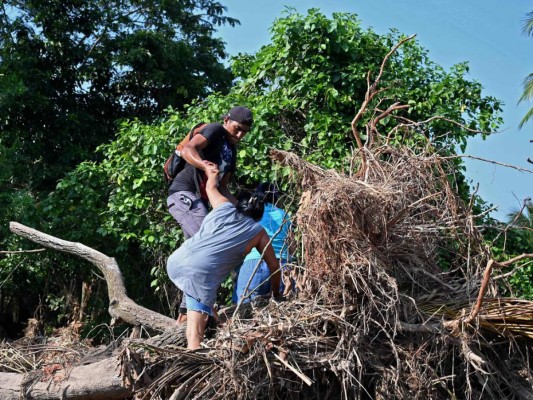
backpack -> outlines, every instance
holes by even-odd
[[[193,136],[200,132],[202,128],[206,125],[206,123],[200,122],[192,128],[185,138],[177,145],[175,149],[166,161],[163,168],[164,172],[164,176],[167,183],[171,183],[178,173],[182,171],[186,164],[186,160],[182,158],[180,153],[184,146],[191,140]]]

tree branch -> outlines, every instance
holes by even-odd
[[[47,250],[45,249],[35,249],[31,250],[27,250],[11,251],[0,251],[0,254],[17,254],[32,253],[41,252]]]
[[[367,90],[365,94],[365,99],[351,123],[352,132],[356,141],[361,154],[362,159],[361,170],[365,171],[367,162],[366,155],[363,150],[364,145],[363,144],[357,129],[357,124],[366,110],[369,104],[375,96],[386,89],[376,89],[381,79],[386,64],[391,55],[402,45],[416,36],[415,34],[401,40],[388,52],[382,61],[378,75],[372,84],[370,84],[370,70],[367,75]]]
[[[468,317],[464,319],[465,324],[471,323],[475,319],[479,312],[483,303],[484,298],[488,285],[490,278],[491,273],[493,268],[495,267],[499,268],[506,267],[522,259],[527,258],[533,258],[533,253],[528,254],[524,253],[511,259],[504,262],[497,262],[491,258],[488,262],[483,275],[483,279],[481,285],[476,302],[476,303]]]
[[[32,241],[45,247],[81,257],[96,266],[104,276],[107,283],[109,300],[110,305],[108,310],[114,322],[121,321],[128,323],[134,326],[141,325],[151,328],[157,331],[175,330],[177,324],[174,320],[136,304],[127,295],[120,269],[115,259],[107,256],[93,249],[82,244],[63,240],[15,222],[10,222],[10,229],[13,233]]]

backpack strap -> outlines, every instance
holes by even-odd
[[[192,140],[193,136],[199,133],[199,132],[208,124],[204,122],[200,122],[193,126],[190,132],[190,135],[189,140]],[[194,181],[196,190],[196,194],[201,198],[200,183],[200,175],[197,170],[198,169],[194,168]]]
[[[189,141],[192,140],[193,136],[201,131],[205,125],[208,125],[204,122],[200,122],[193,126],[189,133]]]
[[[196,168],[194,168],[194,181],[196,190],[196,194],[197,194],[199,198],[201,198],[201,194],[199,180],[200,179],[199,174]]]

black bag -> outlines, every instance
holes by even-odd
[[[177,145],[175,149],[166,161],[163,168],[164,170],[164,177],[167,183],[171,183],[178,173],[182,171],[185,166],[186,162],[181,156],[181,151],[186,144],[191,140],[193,136],[200,132],[202,128],[207,124],[202,122],[194,126],[183,140]]]

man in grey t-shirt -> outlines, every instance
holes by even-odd
[[[200,347],[208,317],[212,312],[218,288],[228,273],[241,263],[253,247],[262,253],[270,271],[271,286],[273,295],[278,297],[280,283],[279,264],[265,229],[257,222],[261,219],[264,208],[263,199],[255,195],[244,197],[235,205],[218,190],[218,168],[206,162],[208,179],[206,186],[206,191],[213,210],[203,221],[198,232],[185,242],[168,258],[167,271],[171,280],[185,293],[187,312],[187,324],[186,333],[189,350]]]

